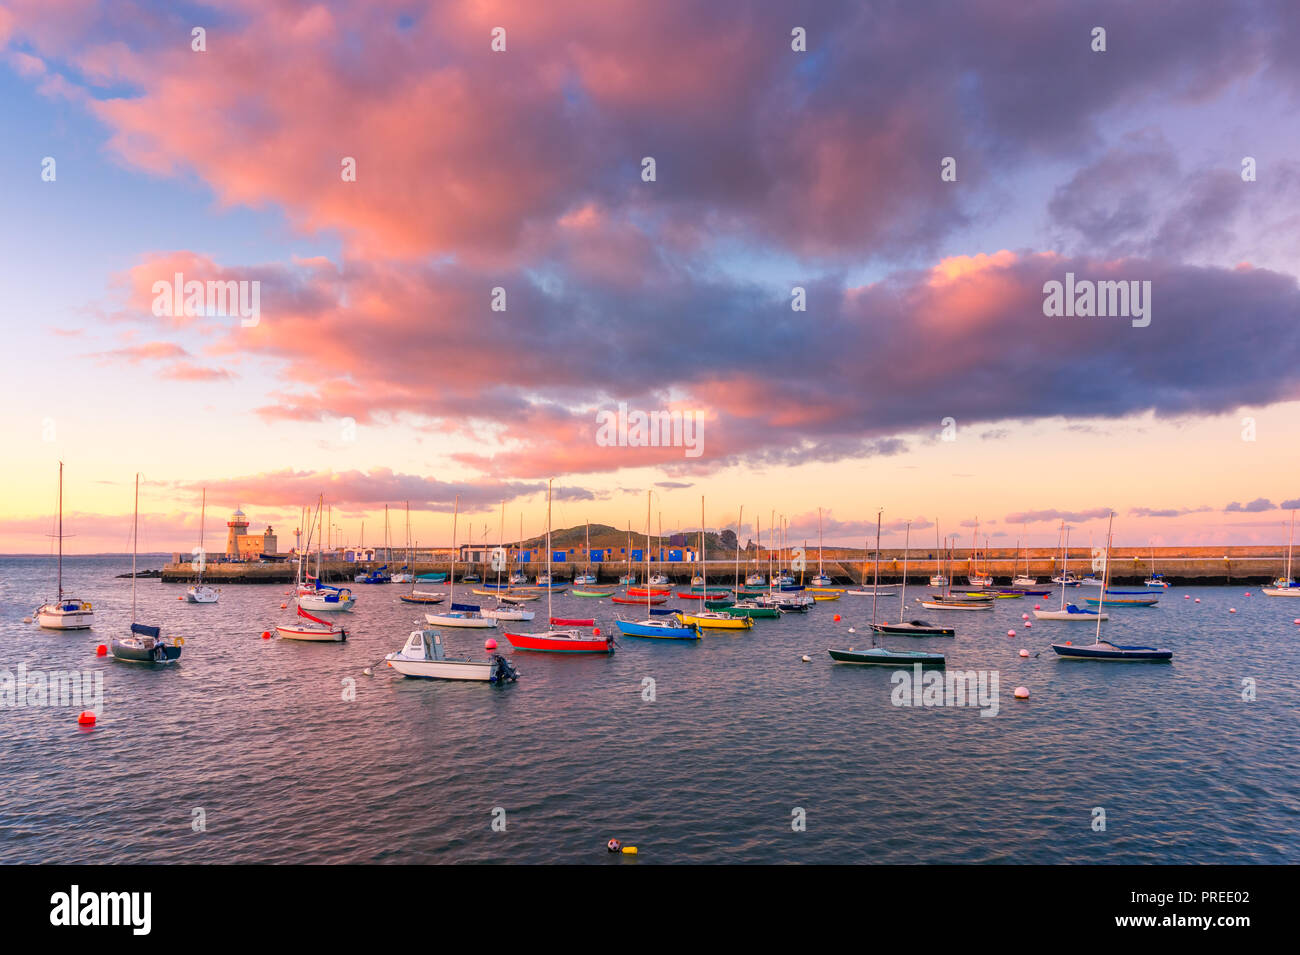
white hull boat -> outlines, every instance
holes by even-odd
[[[513,682],[519,675],[504,657],[497,655],[486,661],[473,661],[446,658],[440,635],[434,630],[413,630],[401,651],[388,654],[385,659],[390,667],[406,677],[481,682]]]
[[[275,628],[281,638],[309,642],[342,642],[346,640],[346,631],[340,626],[304,624],[295,624],[291,625],[279,625]]]
[[[509,607],[498,607],[481,611],[483,616],[496,621],[530,621],[534,619],[536,612]]]
[[[350,592],[344,591],[337,593],[329,593],[323,591],[300,593],[297,598],[300,607],[313,612],[340,612],[351,611],[355,605],[356,599]]]
[[[475,629],[494,628],[497,622],[477,612],[450,611],[445,613],[425,615],[426,622],[434,626]]]
[[[61,602],[43,605],[36,613],[36,619],[41,628],[56,630],[66,630],[87,629],[91,627],[93,620],[93,609],[89,602],[66,598]]]
[[[1103,621],[1108,620],[1108,615],[1104,612],[1099,613],[1091,610],[1082,610],[1069,604],[1067,609],[1048,611],[1036,610],[1032,612],[1037,620],[1096,623],[1099,619]]]
[[[187,589],[186,596],[186,601],[190,603],[201,604],[214,604],[218,602],[219,598],[218,592],[213,588],[206,585],[195,585]]]

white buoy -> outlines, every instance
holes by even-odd
[[[810,655],[803,655],[801,658],[802,662],[808,663],[812,662]]]
[[[372,670],[369,666],[363,670],[363,674],[366,675],[372,675]]]
[[[1014,697],[1017,699],[1029,699],[1029,691],[1027,687],[1021,686],[1014,689]]]
[[[1030,656],[1028,649],[1021,649],[1019,652],[1019,656],[1023,658]]]
[[[851,627],[847,629],[849,633],[854,633],[856,632],[855,628]]]

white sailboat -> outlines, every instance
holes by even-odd
[[[1284,597],[1300,597],[1300,590],[1292,576],[1292,561],[1294,538],[1295,516],[1295,510],[1292,509],[1285,575],[1274,580],[1271,586],[1261,589],[1266,596]]]
[[[598,583],[597,576],[591,573],[590,529],[589,520],[586,524],[585,550],[586,556],[586,569],[584,573],[573,578],[573,584],[578,585],[594,585]]]
[[[1062,553],[1062,574],[1054,579],[1060,584],[1061,601],[1059,610],[1033,610],[1036,619],[1041,620],[1074,622],[1104,620],[1108,620],[1108,614],[1101,610],[1082,609],[1066,602],[1066,589],[1071,578],[1068,572],[1069,529],[1063,520],[1061,525]]]
[[[496,626],[496,621],[483,615],[478,605],[461,605],[454,602],[456,556],[457,552],[456,543],[458,520],[458,511],[459,499],[458,494],[455,499],[453,525],[452,555],[450,579],[450,609],[442,613],[426,613],[425,618],[427,623],[436,626],[477,629],[492,628]]]
[[[979,554],[978,543],[978,516],[975,521],[975,528],[973,538],[974,547],[972,553],[971,564],[967,579],[968,585],[974,588],[982,588],[992,586],[994,580],[986,573],[981,573],[977,567]]]
[[[819,506],[819,545],[818,574],[812,578],[812,585],[815,587],[829,587],[832,583],[831,578],[824,573],[823,560],[823,531],[822,508]]]
[[[504,567],[504,527],[505,503],[503,499],[499,535],[501,543],[493,559],[497,566],[496,592],[498,602],[496,608],[489,608],[481,611],[483,616],[497,621],[532,621],[536,615],[533,611],[524,610],[515,605],[517,601],[504,591],[502,584],[502,575]]]
[[[308,543],[304,553],[299,553],[298,570],[298,585],[296,589],[296,601],[300,610],[315,612],[348,612],[353,609],[356,599],[350,589],[330,586],[321,583],[323,543],[319,526],[323,511],[323,494],[318,501],[316,517],[308,531]],[[303,585],[304,560],[310,561],[310,543],[313,533],[317,534],[317,559],[316,574],[310,587]]]
[[[1023,574],[1018,574],[1012,579],[1012,587],[1036,587],[1038,583],[1037,579],[1029,574],[1029,559],[1026,546],[1025,545],[1026,525],[1022,522],[1022,536],[1020,541],[1018,541],[1018,546],[1024,559],[1025,565],[1025,570]]]
[[[936,520],[936,574],[930,577],[929,583],[931,587],[938,588],[943,588],[948,586],[948,577],[944,574],[940,568],[940,530],[938,517]]]
[[[182,637],[167,638],[163,636],[161,627],[137,623],[136,584],[136,566],[138,547],[138,498],[139,476],[138,471],[135,480],[134,508],[132,542],[133,548],[131,581],[131,623],[127,635],[122,637],[113,636],[110,640],[110,650],[115,660],[132,663],[167,664],[179,660],[184,642]]]
[[[64,595],[62,584],[63,531],[62,512],[63,462],[59,462],[57,552],[57,578],[55,599],[39,607],[34,614],[39,626],[46,629],[59,630],[89,629],[93,621],[93,608],[90,602]]]
[[[203,572],[206,565],[205,536],[206,490],[204,488],[201,509],[201,527],[197,582],[186,590],[186,602],[198,604],[210,604],[218,602],[219,596],[215,589],[203,583]]]

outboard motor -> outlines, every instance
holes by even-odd
[[[499,654],[493,654],[492,661],[493,665],[489,682],[494,684],[508,682],[515,682],[518,677],[518,670],[505,658]]]

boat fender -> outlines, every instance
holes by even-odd
[[[612,838],[607,843],[607,850],[611,853],[619,853],[622,847],[620,841]]]
[[[92,610],[92,605],[89,601],[84,604],[84,608],[87,612]]]
[[[183,637],[175,637],[174,640],[174,646],[183,646],[185,642]]]

